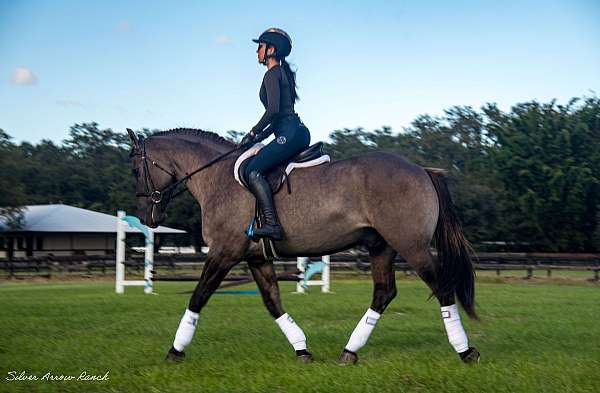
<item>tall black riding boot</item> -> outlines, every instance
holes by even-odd
[[[284,236],[282,228],[279,223],[274,205],[272,193],[269,185],[265,178],[257,171],[252,171],[249,176],[248,181],[249,190],[254,194],[259,204],[259,208],[263,215],[265,220],[261,228],[255,228],[253,234],[257,237],[268,237],[274,240],[282,240]]]

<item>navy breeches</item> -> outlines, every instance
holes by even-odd
[[[254,170],[264,175],[271,169],[287,161],[291,158],[307,148],[310,143],[310,132],[296,116],[295,117],[281,121],[278,125],[275,132],[275,139],[266,146],[261,149],[250,161],[246,167],[244,173],[244,177],[247,183],[249,174]]]

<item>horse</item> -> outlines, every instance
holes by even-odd
[[[427,285],[439,302],[448,339],[463,362],[472,363],[479,361],[480,355],[476,348],[470,347],[455,302],[456,297],[469,318],[477,319],[475,304],[474,271],[470,255],[471,247],[463,233],[448,189],[444,171],[420,167],[395,154],[375,152],[307,168],[297,169],[289,176],[294,191],[277,193],[274,198],[285,234],[284,240],[272,242],[279,256],[287,257],[328,255],[361,245],[368,250],[374,287],[371,304],[352,333],[338,360],[339,365],[355,364],[358,359],[358,350],[365,345],[378,320],[397,293],[393,263],[397,254],[405,259]],[[309,362],[314,359],[307,347],[305,333],[282,306],[277,278],[272,261],[266,258],[261,247],[247,236],[244,229],[254,216],[255,200],[251,193],[235,181],[233,174],[234,162],[241,152],[236,144],[212,132],[180,128],[156,133],[146,139],[128,130],[132,145],[130,156],[136,181],[137,213],[143,223],[154,228],[164,221],[166,209],[173,194],[173,186],[186,179],[186,187],[201,206],[202,236],[210,249],[201,276],[177,329],[173,343],[166,356],[166,360],[181,361],[185,358],[185,347],[190,344],[202,309],[231,269],[242,261],[246,261],[268,311],[293,347],[298,361]],[[430,247],[435,239],[437,258],[432,255]]]

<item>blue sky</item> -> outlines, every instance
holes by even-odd
[[[97,121],[100,127],[122,132],[126,129],[192,127],[215,131],[223,135],[230,129],[247,131],[259,120],[263,110],[258,98],[258,91],[265,69],[256,62],[255,44],[250,41],[271,25],[284,28],[291,34],[295,44],[289,61],[297,66],[300,101],[295,107],[316,140],[323,140],[335,129],[360,127],[370,130],[387,125],[399,132],[420,114],[439,115],[453,105],[477,106],[493,101],[506,111],[515,103],[532,100],[565,102],[572,97],[600,92],[600,1],[587,1],[342,1],[254,2],[231,1],[26,1],[0,1],[0,126],[17,141],[63,140],[74,123]]]

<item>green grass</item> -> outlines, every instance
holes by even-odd
[[[484,277],[476,289],[481,322],[464,321],[472,345],[482,353],[481,363],[470,367],[461,363],[447,341],[436,301],[426,301],[429,292],[419,280],[401,278],[398,282],[399,295],[382,317],[368,344],[361,350],[359,364],[353,367],[338,367],[336,361],[352,330],[369,305],[372,288],[369,280],[333,280],[334,294],[322,294],[313,288],[308,295],[292,295],[293,283],[282,283],[284,306],[304,330],[316,360],[313,364],[298,364],[290,346],[263,306],[258,295],[215,295],[202,313],[194,341],[188,348],[186,362],[172,365],[163,361],[190,295],[179,293],[194,288],[194,283],[157,283],[157,296],[144,295],[140,287],[126,288],[126,295],[115,295],[113,283],[102,282],[48,283],[6,283],[0,285],[0,391],[15,392],[90,391],[147,392],[422,392],[591,392],[600,390],[600,285],[582,282],[566,284],[542,282],[495,283]],[[48,373],[78,376],[84,370],[91,374],[109,373],[110,380],[103,382],[6,381],[10,370],[41,376]],[[238,289],[254,289],[253,284]]]

